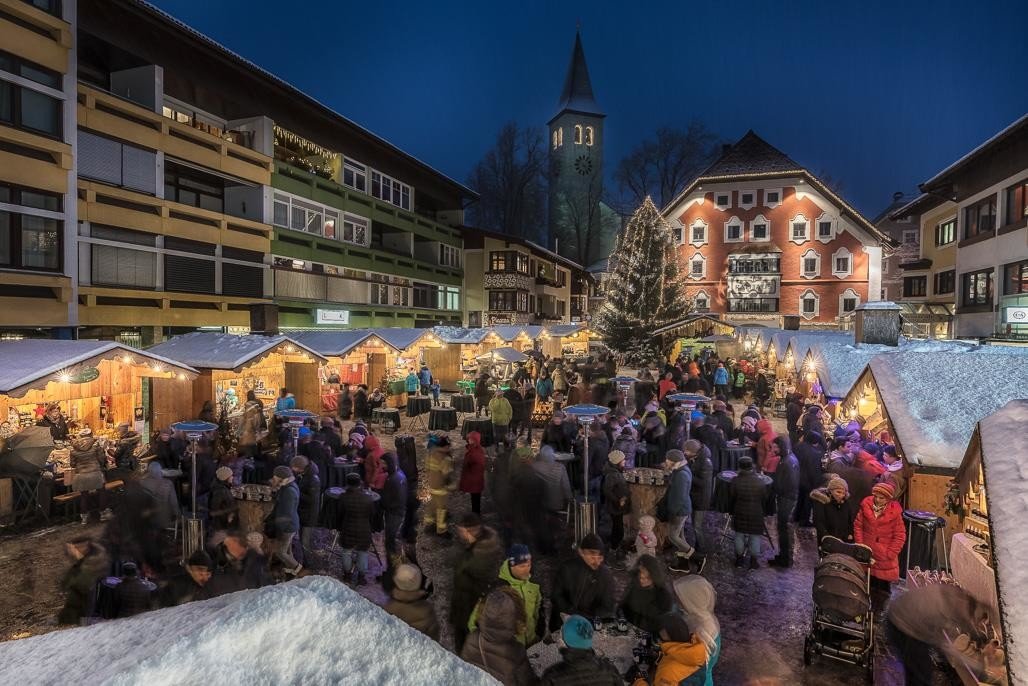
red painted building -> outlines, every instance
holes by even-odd
[[[719,314],[728,322],[779,325],[784,315],[799,315],[801,325],[820,328],[837,325],[839,315],[852,310],[860,303],[880,299],[882,248],[889,241],[867,219],[803,167],[750,131],[733,146],[727,146],[719,159],[691,183],[662,212],[680,233],[679,253],[687,286],[687,294],[695,299],[696,308]]]

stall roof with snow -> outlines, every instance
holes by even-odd
[[[192,376],[198,373],[190,364],[170,359],[154,351],[142,351],[116,342],[89,340],[24,339],[0,341],[0,393],[17,397],[34,387],[43,388],[48,382],[58,380],[57,376],[63,371],[84,364],[103,360],[129,357],[150,365],[157,371],[174,371]]]
[[[1019,399],[1008,402],[998,411],[982,419],[978,424],[961,469],[965,468],[969,460],[980,463],[983,474],[995,568],[1000,613],[1011,685],[1028,683],[1028,605],[1023,592],[1028,585],[1028,533],[1024,526],[1028,511],[1028,462],[1024,458],[1028,453],[1028,399]]]
[[[256,360],[281,348],[288,352],[290,347],[299,348],[322,362],[326,361],[323,356],[306,345],[284,335],[269,336],[252,334],[242,335],[204,331],[180,335],[151,347],[146,351],[150,354],[158,354],[199,369],[237,370]]]
[[[589,330],[586,325],[578,323],[572,323],[570,324],[557,324],[545,326],[544,330],[547,335],[560,338],[570,336],[580,332]]]
[[[492,332],[486,328],[466,328],[446,326],[436,326],[432,330],[437,337],[443,342],[449,344],[478,344],[484,341]]]
[[[870,360],[866,370],[878,391],[893,429],[896,441],[908,462],[919,466],[949,471],[956,470],[976,424],[981,419],[993,413],[1009,401],[1024,396],[1028,387],[1028,366],[1023,353],[982,352],[983,347],[975,346],[962,354],[953,349],[931,352],[901,352],[877,355]]]
[[[842,399],[847,395],[871,359],[877,355],[898,350],[888,346],[863,344],[851,345],[829,340],[821,340],[810,343],[809,358],[813,364],[815,372],[821,384],[825,397],[832,399]]]
[[[313,330],[290,332],[290,337],[297,342],[302,344],[322,355],[337,357],[343,357],[373,334],[370,330],[362,329],[353,329],[351,330]]]
[[[406,350],[425,337],[434,337],[432,330],[426,329],[391,327],[389,328],[376,328],[371,330],[371,333],[396,350],[401,351]]]
[[[804,332],[793,335],[789,340],[787,351],[791,350],[793,354],[793,363],[795,371],[800,372],[809,351],[814,345],[830,343],[854,344],[854,337],[853,332],[829,331],[821,332]]]
[[[527,335],[526,329],[527,327],[523,325],[496,325],[491,327],[492,331],[498,335],[503,341],[508,342],[512,341],[524,332]]]
[[[0,644],[0,658],[6,683],[66,683],[80,675],[91,684],[171,686],[218,684],[362,684],[419,686],[447,684],[494,686],[499,682],[335,580],[321,575],[236,593],[81,628],[74,628]]]
[[[515,363],[516,362],[523,362],[527,360],[528,356],[521,352],[511,347],[499,347],[480,355],[475,359],[490,361],[498,359],[505,362]]]

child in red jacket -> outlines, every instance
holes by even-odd
[[[459,489],[463,492],[470,494],[471,498],[471,510],[476,514],[481,514],[481,494],[484,489],[485,457],[485,451],[481,444],[481,433],[473,431],[466,436],[466,448],[459,485]]]

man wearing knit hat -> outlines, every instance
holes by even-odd
[[[523,628],[517,635],[518,641],[526,647],[532,645],[541,639],[546,628],[540,612],[542,597],[539,585],[531,581],[532,555],[527,545],[515,542],[509,549],[506,558],[500,568],[498,577],[500,581],[514,589],[521,598],[525,613],[526,620]],[[477,624],[477,620],[482,608],[484,597],[476,606],[468,622],[468,630],[473,632]]]
[[[624,536],[624,517],[631,512],[630,494],[623,474],[626,456],[621,450],[612,450],[607,456],[602,469],[602,491],[604,507],[611,518],[611,530],[608,542],[612,555],[612,564],[620,565],[626,554],[620,549]]]
[[[204,600],[214,596],[208,586],[213,570],[214,565],[209,555],[203,550],[197,550],[187,559],[184,571],[172,577],[167,586],[161,591],[161,607],[168,607],[175,606],[196,600]]]
[[[560,649],[562,661],[547,668],[541,677],[541,683],[547,686],[561,684],[588,684],[592,686],[622,686],[624,681],[617,669],[608,659],[596,655],[593,648],[593,627],[589,619],[574,613],[565,620],[561,629],[561,637],[565,645]]]
[[[468,622],[478,600],[484,595],[496,578],[503,559],[503,550],[497,533],[490,527],[483,525],[479,515],[469,512],[464,514],[456,529],[461,546],[453,562],[453,580],[450,609],[450,621],[453,628],[456,651],[460,651],[469,632]]]
[[[228,530],[235,525],[238,515],[238,503],[231,493],[232,470],[225,465],[217,469],[215,473],[216,478],[211,488],[209,496],[209,516],[212,530]]]
[[[613,616],[615,604],[613,579],[610,569],[604,564],[605,547],[600,537],[593,533],[585,535],[579,544],[577,554],[561,564],[556,573],[551,592],[551,610],[549,627],[552,632],[561,626],[561,614],[580,614],[594,618],[607,618]]]
[[[420,569],[412,564],[402,564],[397,567],[393,577],[394,587],[391,592],[391,598],[385,605],[383,609],[434,640],[439,641],[440,629],[433,603],[428,598],[428,592],[423,587],[423,576]]]
[[[695,549],[686,539],[686,527],[691,522],[692,508],[691,494],[692,486],[692,473],[688,467],[684,453],[679,450],[669,450],[665,455],[665,468],[671,471],[665,497],[666,510],[668,521],[668,538],[676,549],[674,561],[669,564],[669,568],[673,571],[684,573],[701,573],[706,559],[697,553]]]
[[[271,484],[275,494],[273,510],[271,516],[274,535],[274,555],[283,563],[286,573],[295,576],[301,572],[303,566],[292,556],[292,543],[300,528],[299,513],[299,488],[290,467],[281,464],[274,469]]]

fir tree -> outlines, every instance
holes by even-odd
[[[619,237],[610,258],[611,274],[605,286],[606,299],[596,317],[596,325],[611,349],[623,355],[629,364],[649,363],[668,351],[662,350],[660,339],[652,334],[656,329],[684,318],[692,308],[680,278],[676,241],[672,229],[648,196],[636,211]]]

